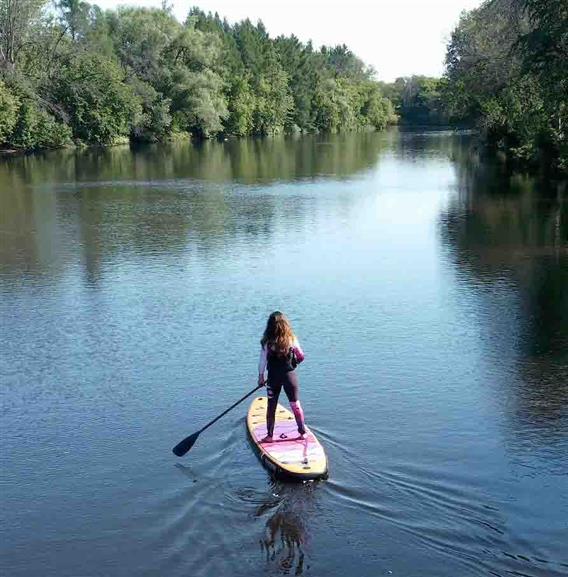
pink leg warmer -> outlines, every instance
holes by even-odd
[[[300,401],[292,401],[290,403],[292,411],[293,411],[300,435],[305,433],[305,428],[304,413]]]

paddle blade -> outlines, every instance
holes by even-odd
[[[181,457],[185,455],[192,447],[198,438],[200,433],[197,432],[185,438],[172,449],[173,452],[176,456]]]

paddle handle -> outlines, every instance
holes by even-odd
[[[258,385],[252,390],[237,401],[227,409],[207,424],[198,431],[198,435],[201,433],[208,428],[220,419],[238,405],[247,398],[252,395],[258,390],[265,385]]]

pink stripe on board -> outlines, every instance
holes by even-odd
[[[301,462],[307,457],[310,459],[322,457],[323,450],[312,433],[308,431],[306,439],[299,439],[299,435],[295,423],[285,422],[276,424],[272,443],[262,443],[261,445],[264,451],[279,461],[297,462]],[[254,428],[254,435],[258,441],[266,436],[267,430],[265,423]],[[289,438],[283,439],[279,438],[281,434],[285,434]]]

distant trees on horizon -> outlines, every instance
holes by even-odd
[[[316,48],[292,35],[271,38],[260,20],[255,25],[248,19],[232,24],[216,15],[192,8],[183,24],[175,18],[166,2],[161,8],[122,7],[106,11],[81,0],[0,0],[0,147],[29,150],[79,144],[107,145],[130,141],[158,141],[189,136],[207,138],[222,135],[245,136],[383,129],[394,122],[415,125],[469,125],[478,127],[488,140],[518,159],[530,162],[550,162],[568,170],[566,128],[568,121],[568,4],[563,0],[486,0],[480,7],[463,15],[448,44],[444,78],[414,76],[387,83],[376,81],[374,71],[343,45]]]
[[[383,94],[370,69],[345,46],[314,48],[311,43],[302,43],[294,36],[271,39],[261,22],[254,24],[248,19],[232,25],[219,17],[192,7],[184,24],[175,19],[169,8],[155,9],[125,7],[106,11],[79,0],[59,0],[48,11],[46,0],[0,0],[0,112],[0,141],[11,147],[29,149],[60,146],[68,143],[111,144],[128,139],[140,141],[157,141],[185,134],[206,138],[225,133],[237,136],[278,134],[285,132],[309,132],[380,129],[397,120],[391,103]]]

